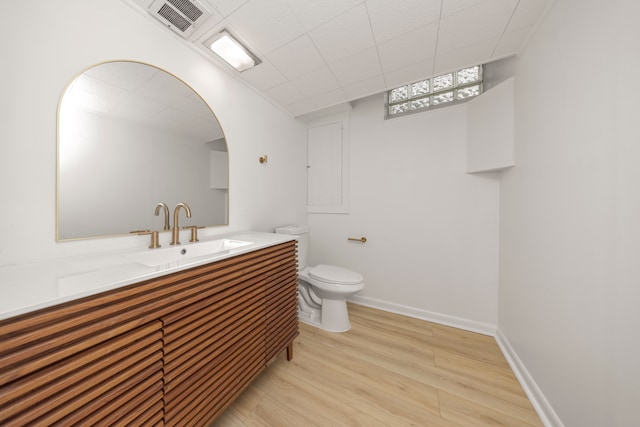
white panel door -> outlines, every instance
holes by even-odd
[[[344,188],[345,154],[345,147],[343,137],[343,122],[335,122],[308,128],[308,211],[314,213],[345,213],[346,204]]]

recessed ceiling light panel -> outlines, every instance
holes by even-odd
[[[244,71],[258,65],[261,61],[237,40],[227,31],[224,30],[207,40],[204,45],[233,67],[240,72]]]

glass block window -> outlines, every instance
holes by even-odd
[[[411,94],[412,98],[413,98],[430,93],[429,92],[429,84],[430,84],[429,80],[425,80],[418,82],[411,85]]]
[[[433,88],[434,92],[436,92],[447,89],[453,87],[453,74],[448,74],[439,76],[433,78]]]
[[[390,92],[390,99],[394,102],[405,100],[408,98],[408,91],[407,86],[403,86],[398,88],[394,89]]]
[[[398,116],[426,110],[438,106],[463,102],[482,93],[482,65],[477,65],[408,84],[392,89],[387,94],[386,118],[392,118]]]

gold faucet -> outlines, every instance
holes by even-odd
[[[189,206],[185,203],[178,203],[174,211],[174,220],[172,232],[172,238],[171,245],[180,245],[179,237],[179,233],[180,229],[178,223],[178,219],[180,208],[184,208],[187,217],[190,218],[191,216],[191,212]]]
[[[160,209],[162,208],[164,211],[164,230],[170,230],[169,215],[169,209],[167,205],[161,202],[162,203],[158,203],[155,209],[155,216],[159,216]]]

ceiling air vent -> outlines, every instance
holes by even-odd
[[[149,12],[157,19],[165,25],[186,39],[193,33],[200,23],[204,22],[210,14],[202,5],[195,1],[185,0],[155,0],[149,8]]]

